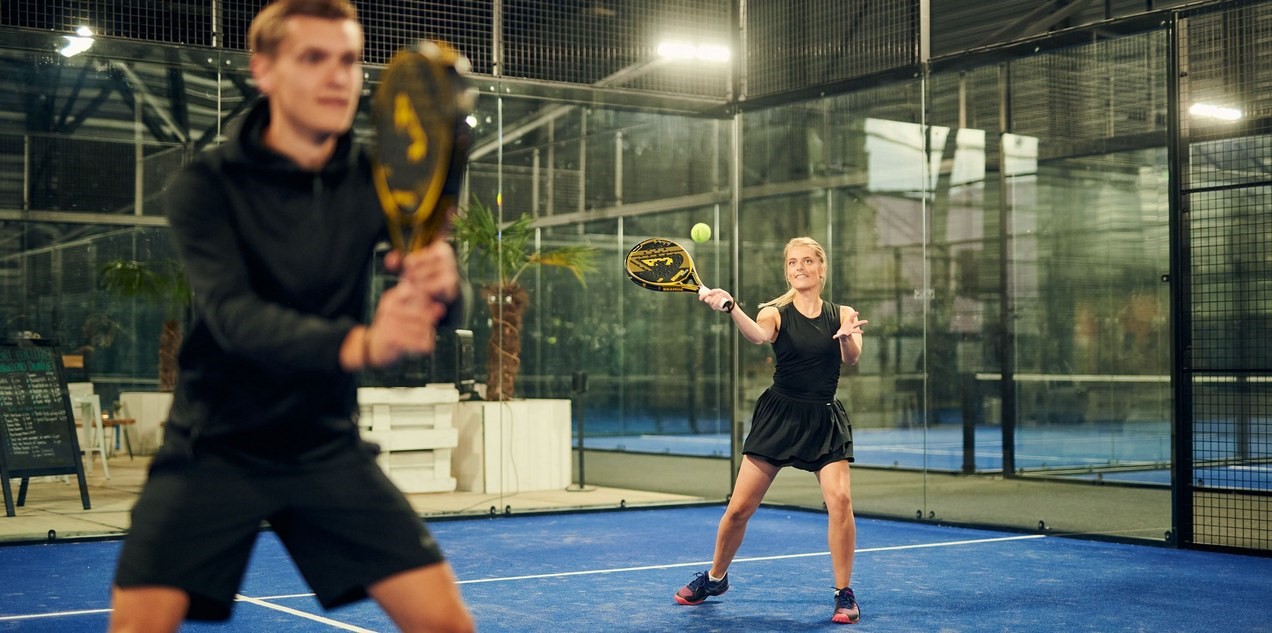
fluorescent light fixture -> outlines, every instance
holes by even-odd
[[[657,54],[661,57],[673,60],[696,60],[720,63],[727,62],[730,58],[730,50],[725,46],[706,44],[696,44],[680,41],[663,41],[657,47]]]
[[[724,46],[714,45],[699,45],[696,51],[697,58],[704,61],[723,63],[728,62],[730,58],[730,52],[728,48]]]
[[[1242,111],[1238,109],[1202,103],[1196,103],[1190,107],[1189,112],[1195,116],[1211,118],[1226,121],[1235,121],[1240,120],[1243,116]]]
[[[678,60],[684,60],[693,59],[695,48],[692,44],[684,42],[664,41],[659,44],[657,48],[657,54],[661,57]]]
[[[64,45],[58,52],[63,56],[69,58],[89,50],[93,46],[94,40],[92,30],[85,26],[79,26],[76,31],[77,36],[62,36],[67,41]]]

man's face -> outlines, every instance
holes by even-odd
[[[363,85],[361,58],[363,38],[360,26],[352,20],[331,20],[305,16],[288,18],[288,33],[273,56],[259,55],[253,57],[251,66],[259,88],[270,98],[275,118],[270,125],[283,125],[302,135],[316,137],[342,134],[351,127]]]

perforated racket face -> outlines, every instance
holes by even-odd
[[[463,95],[466,85],[459,73],[460,57],[454,50],[435,43],[428,43],[419,50],[399,50],[386,69],[372,99],[372,113],[376,130],[375,160],[373,176],[383,209],[389,222],[390,236],[396,249],[405,251],[421,248],[435,237],[446,221],[446,208],[452,205],[442,199],[448,176],[455,167],[456,132],[465,113]]]
[[[629,251],[626,260],[626,271],[634,283],[651,290],[674,292],[697,292],[701,284],[696,273],[692,259],[687,251],[680,245],[670,240],[655,238],[640,242]]]

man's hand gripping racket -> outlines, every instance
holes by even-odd
[[[695,292],[701,296],[710,291],[701,282],[690,254],[679,244],[673,241],[661,238],[651,238],[643,241],[634,246],[627,255],[625,267],[629,278],[638,285],[649,290],[667,292]],[[733,301],[726,301],[719,309],[726,312],[731,311]]]
[[[418,48],[399,51],[386,68],[372,98],[371,111],[376,134],[373,152],[372,176],[385,217],[393,250],[386,258],[389,269],[399,273],[399,283],[381,298],[372,329],[378,339],[374,355],[367,341],[368,358],[375,358],[377,366],[390,363],[403,353],[428,353],[433,349],[435,324],[445,314],[445,304],[455,298],[460,283],[452,249],[438,239],[447,231],[451,214],[455,212],[467,165],[467,155],[472,143],[472,131],[466,120],[475,105],[476,94],[465,77],[470,67],[468,60],[443,42],[423,42]]]

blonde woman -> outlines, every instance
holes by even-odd
[[[725,290],[713,289],[699,297],[713,309],[727,313],[748,342],[772,345],[776,362],[773,383],[757,400],[740,470],[731,499],[718,528],[712,565],[674,595],[677,603],[694,606],[729,589],[727,570],[744,538],[746,526],[781,468],[790,466],[816,474],[829,516],[828,537],[835,583],[833,622],[849,624],[859,622],[860,610],[851,586],[856,535],[850,488],[850,464],[853,460],[852,430],[845,410],[835,397],[842,364],[856,364],[862,352],[862,327],[867,324],[852,307],[836,305],[821,298],[827,270],[825,250],[808,236],[791,239],[784,248],[785,274],[790,289],[778,298],[761,305],[754,320],[735,305],[733,297]]]

